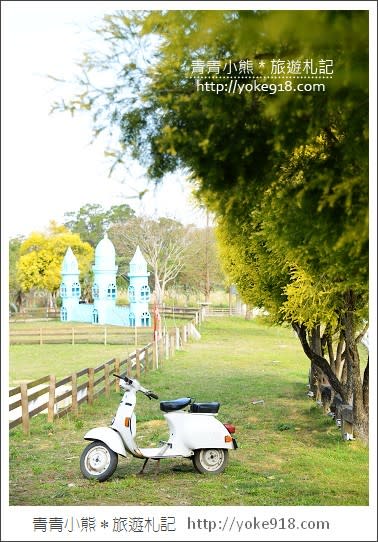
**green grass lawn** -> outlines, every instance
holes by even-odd
[[[113,358],[125,359],[136,348],[135,342],[140,349],[152,340],[153,334],[152,328],[138,328],[137,333],[131,328],[126,328],[124,344],[79,343],[80,344],[14,344],[9,346],[9,386],[17,386],[22,381],[31,381],[50,374],[56,375],[57,379],[66,377],[72,373],[88,367],[95,367]],[[29,331],[41,328],[45,331],[68,329],[69,331],[73,327],[78,331],[82,328],[88,330],[89,326],[76,323],[59,322],[50,320],[43,322],[18,322],[10,325],[10,330],[21,331],[25,330]],[[188,323],[189,319],[178,319],[166,318],[162,323],[169,330]],[[108,330],[107,336],[111,343],[111,331],[113,326],[107,326]],[[116,342],[120,342],[119,334]]]
[[[51,374],[55,375],[59,379],[63,378],[84,368],[95,367],[113,358],[125,359],[136,348],[131,345],[118,345],[82,344],[75,345],[65,344],[61,345],[57,344],[48,344],[46,345],[11,345],[10,350],[9,377],[11,386],[16,386],[22,381],[31,381],[44,376]]]
[[[202,340],[188,344],[160,369],[141,377],[142,384],[156,392],[161,400],[190,395],[198,401],[221,401],[219,420],[236,424],[239,449],[230,452],[229,465],[223,474],[217,476],[201,475],[194,471],[191,461],[184,459],[162,459],[158,479],[154,475],[155,462],[147,468],[147,475],[137,476],[143,461],[130,457],[120,458],[117,470],[110,480],[101,484],[83,479],[79,467],[80,455],[86,444],[82,436],[92,427],[109,424],[121,397],[113,391],[109,400],[101,396],[93,406],[83,405],[77,417],[69,415],[49,425],[44,414],[31,419],[31,434],[28,439],[19,427],[10,431],[10,505],[17,505],[170,505],[244,505],[248,506],[345,505],[368,505],[368,449],[359,441],[343,441],[339,429],[306,394],[308,363],[292,330],[268,327],[261,323],[237,318],[220,318],[206,321],[201,328]],[[154,446],[159,440],[167,438],[166,427],[157,401],[150,401],[141,395],[137,404],[138,430],[137,440],[140,446]],[[102,353],[98,351],[97,365],[105,360]],[[24,361],[31,363],[30,353],[25,350]],[[50,358],[51,373],[56,361]],[[264,403],[252,404],[255,399],[262,399]]]

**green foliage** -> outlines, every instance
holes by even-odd
[[[226,273],[230,277],[230,281],[238,286],[238,290],[246,303],[253,307],[263,307],[269,311],[271,320],[278,323],[282,321],[282,315],[279,309],[286,298],[284,288],[288,281],[289,275],[289,270],[284,254],[280,252],[274,253],[268,248],[261,231],[261,225],[255,223],[244,216],[240,218],[237,224],[232,224],[226,219],[220,219],[217,231],[217,235],[221,257]]]
[[[193,292],[200,293],[205,301],[209,301],[210,292],[224,285],[225,277],[222,271],[220,259],[218,253],[214,228],[210,227],[204,228],[189,228],[187,241],[188,247],[183,268],[177,278],[177,282],[187,297]]]
[[[66,221],[64,225],[73,233],[79,234],[82,240],[89,243],[94,248],[103,237],[106,230],[113,225],[125,222],[135,214],[133,210],[126,204],[109,207],[111,208],[105,211],[102,206],[98,204],[86,204],[79,209],[79,211],[67,212],[65,214]]]
[[[336,301],[336,285],[341,298],[349,288],[356,292],[360,309],[367,306],[368,177],[368,11],[338,11],[167,10],[163,11],[120,12],[107,16],[99,32],[107,41],[106,53],[86,54],[82,64],[83,74],[80,84],[84,92],[62,108],[89,111],[93,116],[95,131],[116,126],[119,130],[119,149],[113,152],[115,160],[121,162],[129,155],[145,164],[152,179],[159,180],[167,173],[183,167],[192,174],[200,196],[220,219],[221,254],[231,281],[235,282],[247,302],[265,306],[277,321],[285,317],[305,321],[310,325],[318,318],[329,321],[330,299],[335,300],[335,312],[342,303]],[[255,62],[254,75],[260,75],[259,61],[326,58],[334,61],[334,76],[327,80],[327,92],[235,93],[197,92],[191,72],[192,60],[219,60],[232,63],[247,58]],[[116,80],[111,92],[94,84],[96,72],[106,70]],[[309,276],[307,283],[299,282],[295,272]],[[322,316],[320,298],[329,301]],[[141,53],[148,50],[150,61],[146,63]],[[313,288],[320,288],[315,297]]]
[[[9,252],[8,250],[9,257],[9,294],[10,302],[19,310],[22,304],[23,298],[21,286],[17,277],[17,263],[20,256],[20,251],[21,245],[23,241],[23,237],[18,236],[18,237],[9,240]]]
[[[335,310],[335,306],[337,306],[337,289],[329,284],[329,290],[326,290],[324,283],[318,284],[314,284],[313,278],[302,269],[292,269],[290,282],[285,286],[284,291],[287,297],[286,301],[281,306],[280,310],[286,321],[298,322],[300,324],[305,323],[309,329],[312,329],[321,322],[331,330],[336,330],[339,322]]]

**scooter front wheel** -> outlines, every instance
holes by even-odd
[[[107,480],[114,472],[118,463],[118,455],[104,443],[100,441],[93,441],[83,450],[80,460],[80,468],[84,477],[88,479],[96,479],[100,482]]]
[[[201,473],[218,474],[224,471],[228,463],[228,449],[196,449],[192,458],[193,464],[196,470]]]

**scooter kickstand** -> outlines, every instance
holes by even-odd
[[[157,464],[154,475],[156,476],[159,474],[160,470],[160,459],[156,459],[157,463]],[[138,473],[138,475],[142,475],[145,474],[144,470],[147,463],[149,459],[148,457],[147,459],[145,459],[144,463],[141,470]]]
[[[150,458],[146,458],[141,469],[138,473],[138,475],[140,475],[144,474],[144,470],[147,463],[149,459]]]

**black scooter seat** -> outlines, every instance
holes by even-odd
[[[160,404],[160,409],[165,412],[170,412],[179,410],[189,405],[191,401],[191,398],[185,397],[181,398],[179,398],[174,400],[166,401],[161,401]]]

